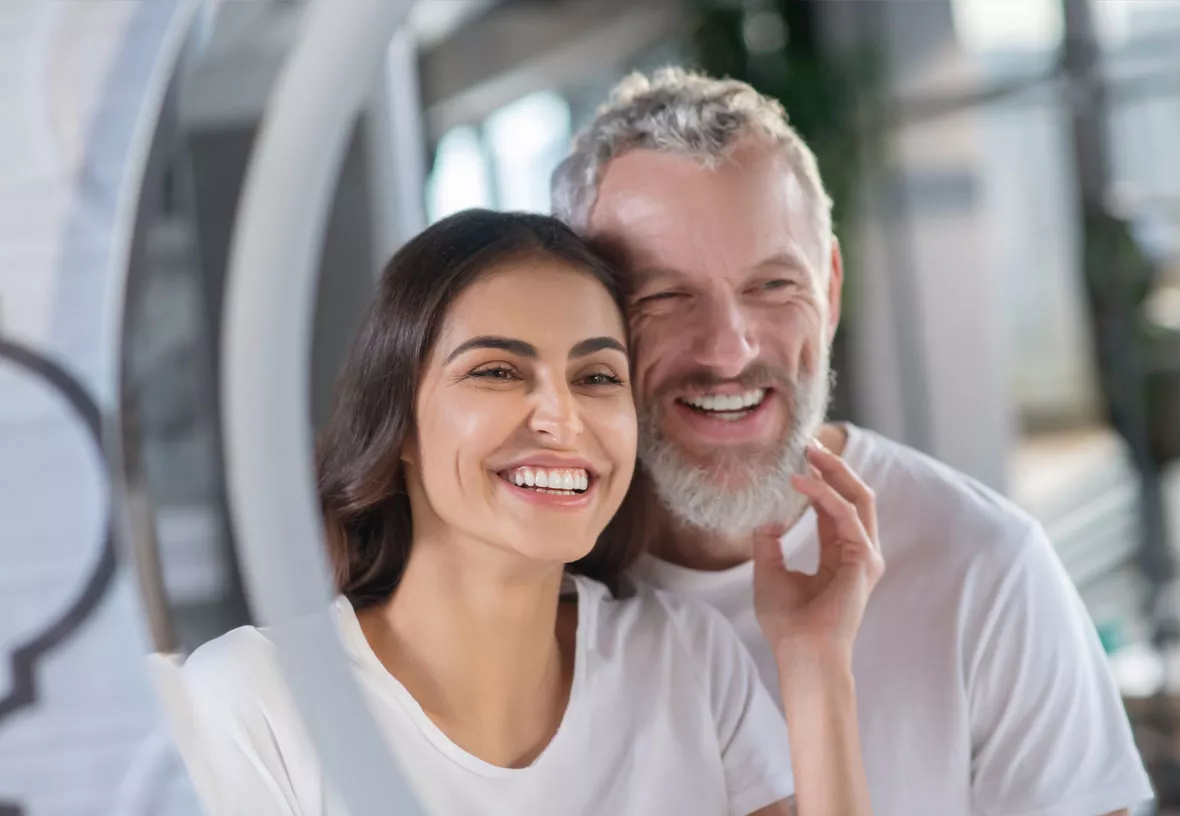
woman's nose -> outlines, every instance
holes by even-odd
[[[545,385],[538,388],[535,393],[536,403],[529,421],[530,430],[546,439],[548,444],[557,447],[568,447],[581,435],[583,427],[578,404],[568,386],[560,385],[555,386]]]

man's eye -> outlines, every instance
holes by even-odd
[[[682,297],[682,293],[673,291],[667,291],[641,297],[638,302],[642,303],[662,301],[672,300],[677,298]]]
[[[794,287],[796,285],[794,281],[786,279],[773,279],[765,282],[761,285],[765,289],[772,290],[788,288]]]

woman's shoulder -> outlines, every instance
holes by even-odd
[[[669,654],[695,661],[709,658],[717,654],[743,648],[737,635],[722,614],[703,602],[666,592],[638,582],[626,585],[615,596],[603,585],[588,578],[578,577],[579,595],[592,617],[591,641],[596,651],[614,653],[621,651],[640,651],[650,659],[653,646],[663,643],[669,647]]]
[[[592,583],[579,584],[580,598],[590,600],[583,606],[596,627],[587,638],[595,670],[607,681],[597,685],[614,689],[619,698],[618,709],[634,711],[646,721],[658,720],[677,733],[693,728],[714,733],[722,746],[731,744],[740,733],[768,757],[779,758],[777,743],[785,744],[782,722],[748,652],[729,622],[717,611],[699,601],[683,598],[645,586],[636,586],[629,592],[612,595],[606,588]]]
[[[202,645],[189,656],[182,668],[186,690],[195,716],[199,719],[207,738],[249,747],[259,756],[280,749],[293,761],[310,762],[308,745],[298,710],[280,665],[277,650],[269,629],[244,625]]]
[[[282,682],[274,645],[266,630],[251,626],[241,626],[201,645],[185,660],[182,671],[191,694],[216,698],[228,703],[244,695],[255,696]]]
[[[271,629],[242,626],[202,645],[189,656],[182,668],[192,718],[200,738],[200,750],[215,771],[222,796],[237,806],[233,813],[272,813],[277,805],[283,813],[324,814],[338,812],[325,806],[322,772],[317,757],[283,675]]]
[[[240,626],[201,645],[183,663],[183,672],[190,685],[228,693],[243,687],[255,694],[259,688],[268,691],[273,687],[284,687],[275,639],[279,634],[288,642],[299,639],[308,628],[318,629],[323,619],[323,612],[316,612],[285,622],[274,627]],[[326,610],[346,640],[347,616],[353,613],[345,598],[339,597]]]

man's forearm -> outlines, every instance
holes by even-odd
[[[832,659],[820,654],[804,657],[795,651],[788,665],[780,662],[780,689],[788,722],[796,790],[795,811],[801,816],[867,816],[871,809],[861,752],[856,713],[855,683],[845,661]]]

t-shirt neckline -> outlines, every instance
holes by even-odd
[[[452,741],[430,718],[402,683],[388,671],[373,651],[364,634],[352,605],[342,596],[335,600],[343,641],[349,653],[372,678],[380,690],[394,700],[428,741],[447,758],[469,771],[485,777],[518,777],[533,771],[543,764],[569,732],[575,729],[575,721],[580,717],[586,669],[588,640],[591,636],[590,618],[592,601],[582,576],[567,574],[566,580],[572,582],[578,600],[578,618],[576,626],[573,680],[565,711],[555,733],[541,752],[527,767],[510,768],[493,764],[470,753]]]

